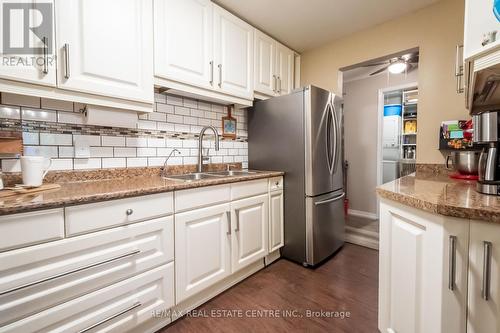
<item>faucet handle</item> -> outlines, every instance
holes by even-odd
[[[226,171],[231,171],[231,167],[237,167],[237,164],[227,164],[226,167]]]

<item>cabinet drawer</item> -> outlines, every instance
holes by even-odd
[[[9,323],[26,317],[41,310],[83,295],[129,277],[169,262],[173,260],[173,234],[173,217],[169,216],[150,221],[115,228],[94,233],[0,253],[0,313],[0,327]]]
[[[174,305],[174,271],[172,262],[128,279],[42,311],[31,316],[21,321],[14,322],[0,328],[0,332],[79,332],[83,331],[88,332],[104,331],[109,332],[141,332],[152,331],[159,323],[159,318],[152,318],[154,312],[170,308]],[[169,321],[168,317],[165,321],[165,326]]]
[[[0,251],[17,248],[43,242],[60,239],[64,237],[64,219],[63,208],[51,210],[41,211],[3,216],[0,217]]]
[[[282,190],[283,188],[283,177],[277,177],[273,178],[270,178],[269,181],[269,190],[271,191]]]
[[[230,185],[221,185],[217,186],[213,186],[197,188],[179,191],[175,191],[175,211],[178,212],[196,208],[200,207],[209,206],[216,204],[228,202],[230,201]]]
[[[257,195],[267,193],[268,191],[268,179],[258,179],[260,180],[247,181],[239,183],[232,184],[231,189],[231,200],[238,200],[238,199]]]
[[[153,195],[129,198],[123,199],[69,207],[66,208],[66,232],[67,236],[71,236],[93,231],[153,218],[173,213],[173,193],[162,193]]]

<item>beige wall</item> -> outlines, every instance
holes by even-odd
[[[385,74],[345,83],[344,88],[344,118],[345,140],[345,159],[349,161],[348,180],[348,196],[351,209],[377,214],[377,203],[375,191],[377,184],[377,158],[378,122],[378,95],[379,89],[398,86],[409,83],[418,82],[418,70],[414,70],[406,75],[392,75],[388,78]]]
[[[301,57],[301,84],[314,84],[340,93],[338,81],[339,68],[355,64],[415,47],[419,47],[420,54],[419,73],[419,90],[420,94],[417,145],[417,163],[441,163],[445,160],[437,149],[439,127],[442,120],[467,119],[468,114],[464,106],[464,95],[456,93],[454,72],[455,54],[455,46],[463,41],[464,0],[442,0],[436,4],[402,17],[340,39],[321,47],[303,53]]]

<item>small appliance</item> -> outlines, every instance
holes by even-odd
[[[479,179],[477,183],[477,190],[481,193],[495,195],[500,195],[500,156],[499,152],[500,140],[500,111],[492,111],[479,114],[473,116],[474,128],[474,134],[473,139],[474,143],[483,145],[483,149],[480,156],[479,163]]]

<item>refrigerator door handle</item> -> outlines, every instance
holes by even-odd
[[[331,104],[326,104],[327,120],[326,137],[327,163],[330,174],[333,174],[334,164],[333,166],[334,160],[334,152],[331,145],[331,139],[332,133],[331,133],[333,125],[333,114],[331,108]]]
[[[338,154],[339,138],[339,134],[338,121],[336,116],[334,104],[331,104],[330,107],[331,112],[333,121],[333,126],[335,130],[334,139],[333,155],[332,162],[332,169],[333,173],[336,172],[337,166]]]
[[[337,201],[345,197],[345,193],[342,193],[342,194],[336,197],[328,199],[321,201],[316,202],[313,204],[318,205],[334,202]]]

